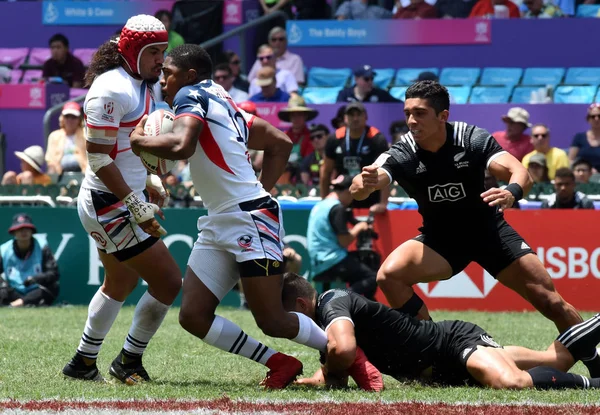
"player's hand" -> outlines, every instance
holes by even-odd
[[[382,214],[386,212],[387,210],[387,204],[383,203],[379,203],[372,205],[370,208],[370,212],[372,212],[375,214]]]
[[[500,212],[501,212],[512,207],[515,201],[514,195],[510,191],[503,189],[495,188],[491,188],[481,194],[481,196],[484,202],[488,203],[489,206],[498,206]]]
[[[157,175],[151,174],[147,176],[146,185],[146,190],[148,193],[150,199],[150,203],[157,204],[159,207],[168,206],[169,200],[169,192],[165,188],[160,178]]]
[[[379,166],[375,165],[364,166],[360,174],[362,178],[363,187],[370,189],[375,189],[378,183],[378,167]]]
[[[370,225],[366,222],[358,222],[355,226],[354,224],[354,230],[355,228],[358,233],[366,231],[370,228]]]
[[[322,368],[319,368],[312,377],[308,378],[304,378],[298,379],[294,382],[294,384],[310,386],[310,387],[314,387],[321,386],[325,384],[325,379]]]
[[[140,227],[147,233],[155,237],[159,237],[167,234],[166,230],[156,221],[154,215],[157,214],[164,220],[164,214],[158,205],[142,201],[134,192],[132,192],[122,200],[127,207]]]
[[[139,156],[141,149],[139,145],[139,141],[144,138],[144,129],[146,121],[147,121],[148,115],[144,115],[140,121],[130,135],[130,142],[132,151],[138,156]]]

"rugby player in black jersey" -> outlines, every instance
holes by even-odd
[[[500,389],[521,389],[528,388],[553,389],[576,388],[600,388],[600,378],[591,379],[577,374],[566,373],[584,352],[600,342],[600,314],[571,328],[557,338],[546,351],[536,351],[517,346],[501,347],[485,330],[474,324],[458,320],[434,322],[429,320],[421,320],[347,290],[334,289],[317,296],[317,292],[307,280],[293,273],[285,273],[282,294],[282,303],[287,311],[300,312],[312,318],[325,330],[328,337],[327,353],[322,357],[323,366],[310,378],[298,380],[300,384],[316,385],[326,383],[332,386],[345,386],[358,352],[362,350],[374,368],[370,369],[369,380],[360,377],[355,379],[360,388],[379,391],[383,388],[383,381],[377,370],[400,380],[421,380],[446,385],[480,385]]]
[[[423,319],[430,319],[427,307],[411,287],[415,284],[448,279],[462,271],[470,262],[475,261],[500,282],[520,295],[555,324],[560,333],[583,320],[577,311],[558,294],[545,267],[522,237],[504,220],[503,211],[511,207],[529,191],[533,183],[525,167],[514,157],[503,149],[486,130],[461,122],[449,123],[449,97],[447,89],[435,81],[422,81],[414,83],[406,92],[404,111],[410,131],[378,158],[374,164],[363,168],[361,173],[354,178],[351,191],[355,200],[365,199],[373,192],[388,186],[395,181],[417,202],[423,219],[421,234],[397,247],[385,260],[378,273],[377,280],[391,307]],[[590,371],[591,377],[600,377],[600,358],[594,346],[582,360]],[[484,175],[486,169],[499,180],[510,183],[503,189],[497,188],[484,189]]]

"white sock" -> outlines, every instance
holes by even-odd
[[[104,339],[114,322],[123,304],[123,303],[110,298],[99,289],[97,290],[91,301],[88,308],[88,316],[77,352],[82,356],[91,359],[96,359]]]
[[[292,313],[297,315],[299,322],[299,331],[297,336],[290,340],[299,343],[320,351],[325,351],[327,347],[327,335],[312,319],[302,313],[292,312]]]
[[[227,352],[240,355],[265,365],[269,358],[278,352],[264,345],[255,339],[249,336],[238,326],[234,323],[220,316],[216,316],[207,334],[202,341]]]
[[[134,314],[133,321],[123,347],[126,351],[134,355],[141,355],[145,350],[149,341],[159,328],[167,313],[171,307],[160,302],[153,297],[146,291],[137,304]]]

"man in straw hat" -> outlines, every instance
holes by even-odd
[[[304,99],[301,96],[295,95],[288,100],[288,106],[282,109],[278,113],[278,118],[283,121],[291,123],[291,127],[284,131],[291,140],[294,146],[290,158],[290,162],[298,162],[303,158],[309,155],[314,150],[310,138],[310,130],[307,123],[317,117],[318,111],[314,109],[307,107]]]
[[[523,157],[534,150],[533,144],[531,142],[531,137],[523,132],[530,127],[528,110],[518,107],[512,107],[502,119],[506,125],[506,131],[493,132],[493,136],[501,147],[520,161],[522,161]]]
[[[51,183],[51,179],[49,175],[45,174],[42,169],[45,159],[44,150],[39,145],[35,145],[29,147],[22,151],[15,151],[15,155],[21,160],[21,173],[17,173],[13,171],[7,171],[4,175],[2,181],[2,185],[47,185]]]

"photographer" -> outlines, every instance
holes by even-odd
[[[34,237],[36,229],[28,215],[21,213],[16,215],[8,232],[15,237],[0,246],[0,274],[4,274],[5,281],[0,286],[0,305],[9,305],[13,307],[18,307],[28,305],[34,306],[49,305],[57,298],[59,289],[59,274],[56,261],[51,251],[44,241]]]
[[[360,234],[371,230],[369,223],[365,222],[358,222],[349,230],[347,225],[349,220],[347,208],[353,202],[349,189],[352,182],[352,177],[342,175],[332,182],[333,192],[313,207],[309,217],[307,235],[309,252],[312,270],[313,280],[319,282],[327,282],[339,279],[350,284],[350,290],[373,300],[377,288],[376,277],[376,270],[371,268],[362,262],[355,255],[350,255],[347,248]]]

